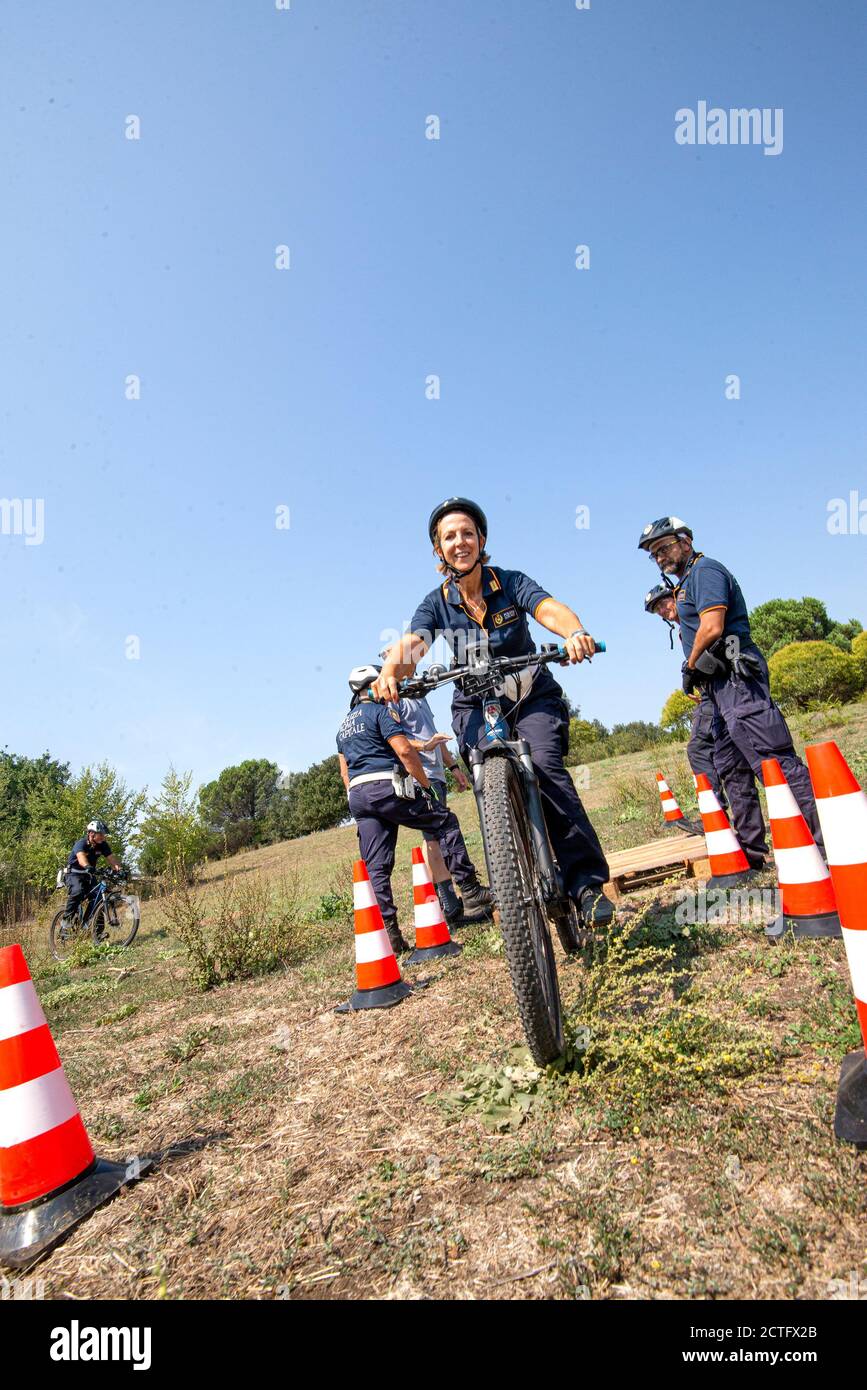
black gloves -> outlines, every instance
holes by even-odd
[[[697,676],[695,671],[690,668],[687,661],[682,662],[682,688],[684,693],[688,695],[692,693],[697,682]]]

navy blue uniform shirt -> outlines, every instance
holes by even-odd
[[[390,772],[399,760],[387,740],[398,734],[407,734],[395,704],[383,704],[366,700],[360,702],[348,712],[341,725],[336,738],[338,750],[345,757],[350,777],[373,772]]]
[[[81,868],[77,857],[80,852],[86,856],[90,867],[94,868],[98,856],[108,856],[112,854],[111,846],[105,840],[98,844],[90,845],[86,837],[78,840],[73,846],[68,859],[68,867]]]
[[[686,657],[690,655],[699,628],[701,613],[725,606],[726,610],[723,636],[737,635],[743,647],[753,647],[747,609],[740,586],[732,574],[720,562],[700,554],[675,591],[682,646]]]
[[[536,649],[528,627],[527,614],[534,616],[541,603],[552,596],[534,580],[523,573],[485,565],[482,574],[482,597],[487,609],[480,624],[462,604],[460,592],[455,581],[447,580],[422,601],[412,619],[409,629],[432,645],[438,636],[444,635],[457,665],[465,665],[467,648],[480,642],[486,645],[490,657],[514,656],[535,653]],[[533,696],[547,694],[562,697],[562,690],[546,668],[540,668],[533,685]],[[456,690],[453,699],[453,709],[479,704],[479,697],[469,697]]]

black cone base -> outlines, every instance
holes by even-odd
[[[415,948],[411,954],[404,961],[405,967],[421,964],[426,961],[442,957],[460,954],[463,948],[460,943],[450,940],[440,945],[426,948]]]
[[[770,939],[779,940],[789,927],[795,937],[805,939],[830,938],[842,939],[842,929],[837,912],[801,917],[795,917],[782,914],[766,927],[766,934]]]
[[[841,1067],[834,1127],[835,1137],[860,1146],[867,1146],[867,1065],[864,1049],[859,1049],[844,1057]]]
[[[356,989],[349,1001],[336,1007],[334,1011],[341,1014],[368,1009],[394,1007],[412,993],[412,988],[401,979],[393,984],[374,989],[364,990]]]
[[[23,1207],[0,1210],[0,1266],[18,1268],[29,1264],[68,1234],[71,1229],[98,1207],[117,1194],[124,1185],[144,1175],[153,1165],[152,1160],[137,1160],[135,1165],[97,1159],[93,1167],[71,1184],[48,1198]]]
[[[676,821],[666,823],[671,827],[680,831],[690,836],[704,834],[702,826],[684,817]]]
[[[756,870],[747,869],[734,873],[716,876],[712,875],[707,880],[708,887],[721,888],[726,888],[744,884],[753,880]]]

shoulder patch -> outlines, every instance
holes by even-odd
[[[400,716],[397,710],[392,707],[389,707],[388,712],[394,721],[400,723]]]

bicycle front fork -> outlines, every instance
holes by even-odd
[[[489,880],[491,876],[484,811],[484,769],[487,758],[493,756],[508,756],[519,766],[523,785],[527,815],[530,826],[534,852],[540,875],[545,902],[552,902],[565,896],[560,874],[552,854],[542,804],[538,779],[533,766],[529,744],[523,738],[503,744],[503,752],[496,752],[489,748],[484,750],[476,748],[470,750],[469,757],[473,780],[473,788],[478,810]]]

